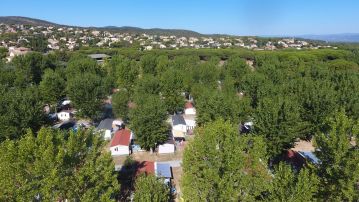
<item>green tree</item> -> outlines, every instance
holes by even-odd
[[[16,89],[7,91],[0,86],[0,92],[2,96],[0,96],[0,102],[1,106],[7,106],[0,108],[0,142],[6,139],[16,139],[20,137],[25,133],[27,129],[31,129],[36,132],[45,122],[45,117],[43,111],[43,104],[40,100],[40,96],[37,87],[31,87],[24,89]]]
[[[101,75],[102,71],[98,66],[97,62],[94,60],[86,56],[80,55],[74,55],[69,61],[67,65],[66,71],[67,79],[69,80],[77,74],[90,73]]]
[[[282,202],[280,201],[296,202],[311,201],[315,201],[319,186],[319,181],[318,177],[307,168],[302,168],[298,174],[294,173],[292,169],[289,165],[285,165],[284,163],[280,163],[277,168],[271,185],[270,194],[268,201],[275,201]]]
[[[359,75],[357,72],[353,71],[349,71],[345,72],[337,72],[333,75],[333,79],[332,79],[335,84],[335,89],[339,89],[337,90],[338,98],[338,105],[345,108],[345,110],[349,117],[353,118],[354,119],[358,119],[359,117],[359,95],[358,93],[354,93],[352,92],[357,92],[359,91],[359,87],[357,84],[359,81]]]
[[[127,120],[128,118],[128,113],[129,111],[128,104],[130,100],[129,99],[129,93],[125,90],[120,90],[120,91],[114,94],[112,98],[112,104],[113,110],[116,116],[116,117],[120,117],[124,120]]]
[[[138,77],[138,66],[136,62],[127,58],[120,56],[117,56],[113,57],[109,64],[113,69],[113,73],[111,74],[117,78],[113,79],[117,82],[117,84],[120,88],[124,88],[131,92],[132,89],[134,84]]]
[[[299,84],[302,91],[297,93],[299,100],[302,104],[303,108],[302,115],[303,120],[307,121],[310,125],[307,127],[312,135],[318,132],[322,127],[326,117],[330,116],[334,111],[338,109],[337,98],[337,94],[334,89],[332,82],[322,78],[318,80],[310,79],[305,79]]]
[[[18,79],[17,83],[21,83],[23,86],[31,84],[31,83],[38,84],[41,80],[43,72],[47,67],[45,65],[42,54],[36,52],[32,52],[27,54],[23,56],[18,56],[13,59],[11,63],[15,67],[16,71],[16,75],[18,76],[17,81]]]
[[[266,165],[265,143],[261,137],[247,136],[238,136],[238,128],[222,120],[207,123],[204,127],[196,128],[194,140],[188,144],[185,150],[183,161],[183,169],[182,188],[185,201],[251,201],[260,200],[267,189],[271,178],[268,172]]]
[[[227,74],[233,78],[234,82],[235,89],[239,89],[240,88],[240,84],[244,77],[250,73],[250,69],[249,68],[243,59],[239,57],[231,57],[225,65],[226,66],[224,66],[227,73]]]
[[[101,77],[95,74],[91,73],[86,73],[82,74],[78,74],[73,77],[67,81],[67,92],[69,97],[73,103],[75,108],[77,109],[80,116],[92,118],[98,118],[102,103],[105,96],[106,91],[102,84],[103,82]]]
[[[130,122],[131,128],[134,132],[138,141],[142,148],[149,150],[154,148],[159,142],[164,142],[167,138],[167,127],[165,121],[167,118],[167,114],[163,103],[158,96],[150,95],[142,95],[141,101],[136,101],[136,107],[130,111],[129,118],[130,116]]]
[[[265,97],[272,95],[279,94],[279,88],[272,83],[264,74],[256,72],[249,74],[245,77],[243,79],[240,86],[240,90],[244,92],[245,94],[251,98],[251,105],[253,108],[257,108],[260,100]]]
[[[181,73],[177,70],[171,69],[168,70],[162,73],[162,75],[160,79],[161,83],[161,95],[163,96],[167,111],[170,113],[173,113],[184,106],[185,103],[184,98],[182,95],[183,89],[183,81]]]
[[[110,153],[103,153],[104,142],[101,137],[96,134],[92,131],[79,131],[76,133],[68,133],[57,130],[53,130],[46,128],[42,128],[36,136],[29,131],[24,137],[17,141],[12,141],[8,140],[0,144],[0,151],[2,155],[0,157],[0,201],[56,201],[60,200],[85,201],[114,201],[115,194],[119,189],[113,162]]]
[[[230,120],[234,123],[239,123],[239,119],[241,107],[240,102],[240,98],[234,94],[230,95],[218,90],[211,90],[204,88],[199,95],[195,97],[196,109],[198,114],[196,122],[200,125],[202,125],[208,122],[213,121],[217,119],[222,118],[225,120]]]
[[[355,148],[350,142],[352,137],[358,136],[359,125],[347,117],[343,111],[336,113],[336,116],[327,120],[326,127],[327,130],[314,136],[317,147],[316,155],[320,160],[318,175],[321,176],[321,187],[320,192],[321,196],[324,200],[343,201],[359,201],[359,195],[358,187],[359,177],[359,151],[357,145]]]
[[[1,60],[5,58],[6,58],[8,52],[7,48],[3,47],[0,47],[0,60]]]
[[[58,102],[59,100],[65,96],[66,84],[65,80],[64,75],[59,72],[60,71],[55,71],[51,69],[47,69],[44,74],[43,77],[42,81],[40,82],[39,87],[42,97],[45,103],[54,104]]]
[[[285,150],[292,148],[296,138],[304,137],[306,126],[307,124],[301,120],[299,110],[300,109],[297,103],[288,98],[265,98],[259,101],[259,105],[254,115],[254,132],[257,134],[262,136],[266,139],[268,147],[268,153],[271,157],[275,157],[280,154]]]
[[[136,180],[135,188],[134,201],[137,202],[149,201],[158,202],[168,202],[170,198],[170,192],[169,188],[166,184],[165,185],[161,179],[157,179],[154,175],[140,175]]]
[[[157,75],[160,75],[168,69],[170,65],[170,60],[169,60],[167,55],[161,55],[157,58],[157,62],[156,69]]]
[[[47,38],[45,36],[41,35],[39,36],[35,36],[30,38],[30,44],[29,44],[32,50],[39,52],[45,53],[48,49],[47,44],[48,46]]]
[[[133,95],[135,99],[141,99],[141,97],[145,94],[147,94],[158,95],[161,89],[160,82],[157,77],[154,76],[150,74],[144,74],[143,76],[136,81],[136,84],[134,88],[134,95]]]
[[[156,74],[157,58],[155,55],[151,54],[146,54],[142,56],[140,60],[140,65],[142,70],[142,74],[150,74],[154,75]]]

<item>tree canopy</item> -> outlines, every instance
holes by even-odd
[[[167,140],[167,136],[168,130],[165,120],[167,119],[167,114],[164,105],[162,101],[158,96],[150,95],[142,95],[141,101],[136,102],[136,106],[130,110],[129,119],[130,117],[130,127],[134,132],[137,140],[141,147],[147,149],[147,150],[155,148],[157,144]]]
[[[89,201],[114,201],[115,195],[119,187],[114,169],[114,165],[110,154],[102,152],[104,143],[100,136],[90,131],[81,131],[68,133],[57,130],[43,128],[38,132],[36,136],[32,132],[28,132],[25,136],[18,140],[14,141],[8,140],[0,144],[0,150],[2,154],[0,157],[0,200],[5,201],[31,201],[40,200],[49,201],[64,200]]]
[[[135,188],[134,201],[136,202],[149,201],[164,202],[168,202],[170,198],[170,192],[169,188],[161,179],[157,179],[154,175],[142,175],[136,178]]]

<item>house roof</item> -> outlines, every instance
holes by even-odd
[[[137,164],[136,175],[145,174],[153,174],[157,176],[157,177],[172,178],[173,178],[172,173],[171,167],[169,164],[165,163],[161,163],[149,161],[144,161],[140,162],[137,162]]]
[[[143,162],[138,162],[137,165],[136,175],[143,174],[141,173],[150,174],[155,174],[155,162],[149,161],[141,161]]]
[[[87,56],[91,57],[93,59],[99,59],[111,57],[109,55],[103,54],[91,54]]]
[[[165,163],[157,163],[156,161],[155,168],[156,175],[157,177],[172,178],[172,174],[171,167],[169,164]]]
[[[62,113],[73,113],[73,110],[62,110],[56,113],[59,113],[57,114]]]
[[[116,132],[111,142],[111,147],[115,146],[120,145],[128,146],[130,144],[131,136],[131,131],[127,129],[121,129]]]
[[[185,109],[194,108],[192,103],[191,102],[187,102],[185,105]]]
[[[107,130],[111,130],[112,128],[112,124],[114,120],[115,119],[111,119],[107,118],[107,119],[102,120],[96,129],[99,130],[104,130],[102,129]]]
[[[175,125],[186,125],[186,123],[182,115],[176,114],[177,115],[173,115],[172,118],[172,124]]]
[[[313,152],[307,151],[299,151],[298,153],[301,155],[305,158],[309,160],[310,161],[315,164],[319,164],[320,162],[320,161]]]

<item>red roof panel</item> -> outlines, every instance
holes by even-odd
[[[185,109],[193,108],[193,104],[191,102],[187,102],[185,105]]]
[[[131,137],[131,131],[127,129],[121,129],[116,132],[111,142],[111,147],[120,145],[129,146]]]
[[[151,174],[155,174],[155,169],[154,162],[150,161],[141,161],[143,162],[138,162],[137,164],[137,168],[136,175],[141,175],[139,174],[145,173],[146,175]]]

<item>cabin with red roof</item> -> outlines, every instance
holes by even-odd
[[[111,141],[110,149],[111,153],[112,156],[121,155],[129,155],[131,152],[130,148],[131,142],[133,136],[131,131],[127,129],[120,129],[122,130],[118,130],[114,135]]]

